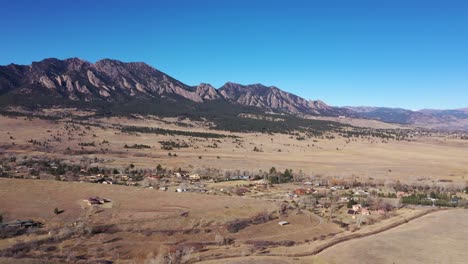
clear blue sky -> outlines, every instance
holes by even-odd
[[[438,0],[386,0],[301,1],[187,0],[146,1],[68,0],[44,1],[4,0],[0,6],[0,64],[26,64],[49,57],[63,58],[79,57],[93,62],[102,58],[111,58],[126,61],[143,61],[190,85],[206,82],[218,87],[228,81],[246,84],[255,83],[274,85],[308,99],[320,99],[332,105],[364,105],[402,107],[411,109],[468,107],[468,1]]]

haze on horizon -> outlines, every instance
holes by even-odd
[[[139,1],[135,4],[124,1],[32,1],[20,0],[3,3],[0,13],[0,20],[4,26],[1,45],[0,64],[28,64],[50,57],[62,58],[77,57],[91,61],[107,58],[129,61],[143,61],[189,85],[205,82],[218,87],[229,81],[245,84],[258,83],[275,86],[308,99],[319,99],[336,106],[382,106],[412,109],[450,109],[468,107],[468,4],[461,1],[394,1],[387,3],[371,1],[333,1],[308,3],[304,1],[217,1],[211,0]]]

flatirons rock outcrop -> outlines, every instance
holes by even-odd
[[[195,86],[189,86],[154,68],[142,62],[125,63],[117,60],[105,59],[92,63],[76,58],[62,60],[50,58],[27,65],[14,65],[0,66],[0,95],[14,94],[32,98],[36,95],[48,95],[74,101],[85,100],[83,101],[102,100],[111,102],[139,98],[150,98],[171,96],[177,98],[183,98],[199,103],[216,100],[222,100],[234,104],[257,107],[268,110],[285,112],[295,114],[329,115],[333,116],[349,114],[350,110],[331,107],[320,101],[310,101],[272,86],[267,87],[261,84],[244,85],[228,82],[218,90],[206,83]]]

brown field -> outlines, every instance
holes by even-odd
[[[365,179],[400,180],[409,182],[420,181],[446,180],[464,183],[468,174],[468,164],[466,160],[468,153],[468,141],[441,137],[420,137],[411,142],[390,141],[384,144],[381,139],[355,139],[347,143],[345,138],[325,139],[310,139],[299,141],[288,135],[280,134],[270,135],[255,133],[232,133],[205,129],[203,123],[195,123],[193,127],[181,127],[171,123],[173,119],[160,120],[155,118],[135,119],[124,119],[118,118],[102,119],[91,121],[97,124],[102,124],[104,128],[93,126],[86,130],[84,125],[77,125],[78,131],[65,131],[65,120],[58,123],[44,120],[0,117],[0,147],[4,152],[30,155],[41,154],[76,160],[84,156],[104,158],[102,165],[112,167],[124,167],[131,163],[141,168],[154,168],[158,163],[168,168],[184,168],[190,170],[207,167],[232,170],[265,171],[275,167],[280,170],[290,168],[297,172],[301,171],[308,175],[318,175],[344,177],[352,177],[356,179]],[[211,139],[149,134],[123,134],[112,127],[118,124],[123,124],[181,130],[220,133],[240,136],[240,143],[236,143],[232,138]],[[189,143],[190,147],[170,150],[162,150],[158,142],[164,140],[181,141]],[[33,145],[27,142],[30,138],[40,141],[50,140],[48,148]],[[124,145],[143,144],[151,146],[151,149],[124,149]],[[80,147],[79,142],[96,142],[96,147]],[[55,142],[51,137],[56,136],[61,138],[62,142]],[[169,152],[176,153],[178,157],[168,157]],[[261,149],[261,153],[253,151],[254,147]],[[209,148],[214,143],[218,144],[218,148]],[[106,139],[110,144],[101,144]]]
[[[414,220],[410,222],[384,232],[362,238],[355,239],[332,246],[318,254],[304,257],[296,257],[287,255],[295,252],[296,247],[282,253],[278,251],[273,251],[274,256],[249,256],[207,261],[201,262],[206,264],[223,263],[232,264],[249,263],[306,264],[306,263],[323,264],[356,263],[396,263],[466,263],[468,253],[465,249],[468,245],[465,238],[468,234],[467,222],[463,220],[468,216],[468,210],[460,209],[436,212]]]
[[[117,259],[123,263],[130,260],[142,261],[157,255],[165,248],[182,243],[191,242],[216,242],[217,236],[233,238],[237,244],[236,248],[213,246],[203,253],[209,255],[219,253],[225,254],[235,250],[247,250],[243,243],[249,240],[265,240],[272,241],[293,240],[301,243],[306,238],[340,231],[334,224],[321,223],[320,219],[308,212],[300,214],[291,213],[278,219],[262,224],[250,226],[236,233],[229,233],[223,225],[230,220],[249,218],[263,212],[275,212],[278,208],[278,203],[249,198],[167,192],[123,186],[94,184],[74,182],[65,182],[34,180],[0,179],[0,209],[5,221],[16,219],[32,219],[43,222],[46,230],[59,230],[76,222],[85,219],[90,226],[112,225],[115,231],[95,235],[85,238],[70,238],[60,243],[52,243],[55,247],[60,248],[62,254],[73,254],[84,254],[89,258],[106,258]],[[92,210],[81,200],[98,195],[112,200],[112,205],[105,208]],[[29,241],[44,237],[22,236],[12,239],[1,240],[0,249],[7,248],[20,241]],[[286,220],[292,224],[281,228],[276,222]],[[56,216],[53,211],[56,207],[66,211]],[[41,260],[41,253],[32,254]],[[181,217],[182,212],[188,212],[188,216]],[[173,230],[174,234],[166,234],[167,230]]]
[[[112,260],[118,263],[156,263],[161,256],[182,245],[204,242],[203,249],[189,254],[191,261],[203,260],[212,263],[411,263],[403,260],[411,259],[415,263],[429,263],[432,258],[441,260],[435,263],[456,263],[466,257],[461,250],[467,229],[462,220],[468,211],[456,210],[432,214],[385,232],[332,246],[316,256],[310,252],[331,240],[353,234],[307,210],[292,209],[285,215],[275,214],[275,219],[259,224],[252,224],[235,233],[228,232],[226,225],[229,221],[252,218],[260,214],[277,212],[287,193],[299,187],[299,183],[275,185],[266,192],[252,190],[247,197],[173,192],[175,183],[171,185],[168,192],[133,187],[85,183],[35,180],[0,179],[0,213],[6,221],[14,219],[33,219],[45,223],[45,233],[25,235],[0,241],[0,251],[24,242],[36,241],[60,234],[65,230],[82,224],[91,230],[99,228],[105,231],[79,236],[72,236],[40,246],[20,257],[28,263],[28,258],[56,262],[79,262],[80,258],[96,260]],[[87,120],[87,124],[79,124],[72,120],[49,121],[37,119],[0,117],[0,156],[46,156],[78,163],[83,157],[96,158],[94,165],[122,169],[133,163],[137,169],[155,168],[159,164],[168,169],[180,168],[196,173],[207,168],[236,171],[260,172],[274,167],[281,171],[292,168],[295,173],[302,171],[306,177],[338,177],[382,184],[398,180],[408,183],[439,184],[465,186],[468,174],[468,141],[445,136],[420,136],[408,141],[384,141],[378,138],[349,140],[338,136],[332,139],[316,138],[297,140],[295,136],[281,134],[237,133],[209,130],[204,122],[184,122],[191,127],[182,126],[177,119],[160,119],[153,117],[128,119],[118,118]],[[115,127],[122,124],[138,126],[233,135],[240,138],[207,138],[136,133],[130,134],[123,133]],[[395,211],[394,215],[376,224],[367,226],[355,232],[365,234],[420,213],[420,209],[403,209]],[[205,183],[216,192],[249,183],[244,181]],[[112,203],[98,209],[89,207],[83,200],[95,196],[111,199]],[[163,151],[159,141],[186,142],[190,147]],[[447,251],[452,255],[442,259],[437,246],[450,245]],[[369,125],[365,120],[346,120],[354,125]],[[396,126],[372,122],[372,127],[397,128]],[[143,149],[124,148],[136,144],[143,144],[151,147]],[[11,259],[0,259],[0,263],[24,263]],[[36,140],[47,145],[34,145],[28,140]],[[258,245],[265,242],[279,244],[265,247]],[[278,226],[278,220],[291,223],[286,226]],[[62,214],[56,215],[53,208],[65,210]],[[428,242],[422,236],[427,233],[433,239]],[[95,146],[80,146],[80,144],[93,142]],[[295,246],[283,246],[283,242],[292,242]],[[349,219],[344,207],[342,214]],[[458,226],[465,231],[457,233]],[[169,156],[169,151],[178,157]]]
[[[466,238],[468,235],[468,210],[457,210],[443,211],[424,216],[409,223],[377,235],[345,242],[330,248],[319,254],[318,257],[330,263],[416,263],[466,263],[468,256],[468,241]]]

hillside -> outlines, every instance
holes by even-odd
[[[0,67],[0,93],[3,105],[12,103],[16,104],[20,101],[25,102],[29,105],[44,104],[38,99],[44,97],[56,99],[53,104],[69,104],[75,102],[117,102],[124,103],[137,99],[151,100],[155,99],[174,100],[180,104],[187,104],[183,99],[197,103],[202,103],[212,101],[220,101],[242,106],[253,106],[264,110],[296,114],[305,114],[335,116],[350,113],[345,109],[331,107],[320,101],[310,101],[274,87],[268,87],[258,84],[246,86],[228,82],[218,90],[205,82],[197,86],[189,86],[162,72],[142,62],[125,63],[117,60],[105,59],[93,63],[77,58],[61,60],[50,58],[27,65],[18,65],[12,64]],[[16,100],[7,100],[15,97]]]
[[[468,130],[468,112],[464,109],[444,110],[422,109],[424,110],[415,111],[399,108],[375,107],[344,107],[357,115],[362,117],[385,122],[418,126],[427,128],[431,128],[449,130]]]
[[[4,111],[10,108],[19,106],[31,109],[59,106],[74,107],[81,109],[95,109],[99,114],[110,116],[136,114],[178,117],[184,117],[196,120],[205,119],[217,125],[222,123],[231,125],[219,127],[227,130],[237,128],[231,124],[247,127],[255,124],[245,122],[240,116],[251,115],[261,115],[265,118],[276,118],[280,115],[287,115],[286,119],[300,119],[310,117],[341,117],[370,119],[385,122],[439,129],[468,130],[468,113],[466,109],[444,110],[427,110],[414,111],[398,108],[374,107],[333,107],[319,100],[308,100],[275,87],[258,84],[244,85],[228,82],[218,89],[206,83],[202,83],[197,86],[190,86],[142,62],[123,62],[106,58],[93,63],[77,58],[71,58],[63,60],[50,58],[27,65],[12,64],[0,67],[0,110]],[[258,131],[268,130],[268,125],[262,124]],[[293,127],[287,129],[296,129],[297,125]],[[295,120],[294,123],[302,123]]]

